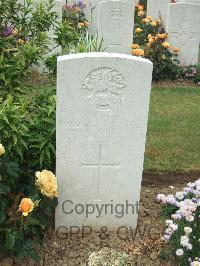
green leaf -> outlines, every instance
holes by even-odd
[[[3,224],[5,221],[7,217],[5,213],[4,212],[0,212],[0,224]]]
[[[10,186],[5,183],[4,183],[0,181],[0,193],[9,193],[10,191]]]
[[[44,209],[44,213],[49,217],[53,216],[52,215],[52,211],[50,207],[48,206],[47,205]]]
[[[41,224],[39,220],[35,218],[30,218],[29,223],[30,225],[35,226],[39,226],[43,229],[45,229],[45,227]]]
[[[18,177],[19,175],[20,169],[18,164],[14,162],[9,162],[9,164],[8,162],[6,166],[7,168],[7,172],[10,176],[14,177]]]
[[[7,234],[6,241],[6,245],[8,249],[12,249],[14,247],[15,243],[15,235],[13,234],[9,234],[8,236]]]

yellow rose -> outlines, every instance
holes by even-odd
[[[140,28],[136,28],[135,31],[137,33],[141,33],[143,30]]]
[[[139,45],[137,44],[132,44],[131,47],[133,49],[138,49],[139,47]]]
[[[151,21],[146,18],[145,18],[141,21],[145,23],[146,23],[146,24],[150,22]]]
[[[162,22],[160,21],[162,20],[158,19],[155,21],[159,24]]]
[[[46,196],[51,198],[56,197],[58,196],[57,187],[57,180],[55,176],[52,172],[47,170],[43,170],[42,172],[36,172],[36,184],[39,188],[42,194],[46,195]]]
[[[132,52],[133,55],[138,56],[144,56],[144,50],[142,49],[133,49]]]
[[[5,150],[2,144],[0,142],[0,156],[4,154],[5,152]]]
[[[157,25],[157,22],[156,21],[152,21],[150,24],[154,27],[158,26]]]
[[[146,17],[150,22],[152,20],[152,16],[148,16]]]
[[[144,17],[144,12],[145,11],[141,10],[138,12],[138,16],[142,17],[143,15]]]
[[[34,210],[34,205],[33,201],[29,198],[23,198],[21,201],[21,202],[19,206],[19,211],[21,211],[23,216],[28,216],[29,213],[32,212],[33,208]]]
[[[169,48],[170,47],[170,43],[168,42],[163,42],[162,45],[164,48]]]

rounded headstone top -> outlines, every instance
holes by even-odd
[[[185,3],[196,4],[200,4],[200,0],[176,0],[177,3]]]
[[[89,53],[82,53],[72,54],[60,56],[59,57],[58,55],[57,62],[61,62],[62,61],[74,59],[89,58],[113,58],[124,59],[128,59],[133,61],[137,61],[147,63],[153,65],[153,63],[149,60],[145,58],[129,55],[117,53],[99,52],[93,52]]]

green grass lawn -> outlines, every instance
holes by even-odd
[[[171,172],[200,171],[200,87],[194,87],[190,86],[171,83],[154,86],[151,93],[149,118],[146,147],[144,168],[146,172]],[[35,93],[42,89],[55,86],[55,83],[50,82],[50,84],[36,85],[31,84],[34,88]]]
[[[156,172],[169,171],[193,171],[200,170],[200,88],[190,87],[189,88],[185,87],[161,88],[156,87],[152,89],[150,107],[147,138],[144,169],[147,171],[151,170]]]

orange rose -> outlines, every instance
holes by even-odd
[[[142,49],[133,49],[132,52],[133,55],[138,56],[144,56],[144,50]]]
[[[180,48],[174,47],[172,49],[174,53],[179,53],[180,52]]]
[[[167,37],[167,33],[163,33],[161,34],[157,34],[158,38],[162,39],[166,39]]]
[[[156,21],[152,21],[150,24],[154,27],[158,26],[157,25],[157,22]]]
[[[29,212],[32,212],[33,208],[34,210],[34,205],[33,201],[29,198],[23,198],[21,201],[20,205],[19,206],[19,211],[21,211],[23,216],[28,216]]]
[[[145,18],[141,21],[145,23],[146,23],[146,24],[150,22],[151,21],[146,18]]]
[[[143,15],[144,17],[144,12],[145,11],[141,10],[138,12],[138,16],[142,17]]]
[[[169,48],[170,47],[170,43],[168,42],[163,42],[162,45],[164,48]]]
[[[86,21],[84,21],[84,24],[87,28],[90,24],[90,23]]]
[[[138,5],[138,10],[142,11],[144,8],[142,5]]]
[[[155,40],[154,38],[149,38],[149,43],[152,44],[156,41]]]
[[[138,49],[139,47],[139,45],[137,44],[132,44],[131,47],[133,49]]]
[[[80,22],[79,24],[78,22],[78,27],[80,28],[85,27],[85,23],[84,22]]]
[[[152,20],[152,16],[147,16],[146,18],[151,21]]]

